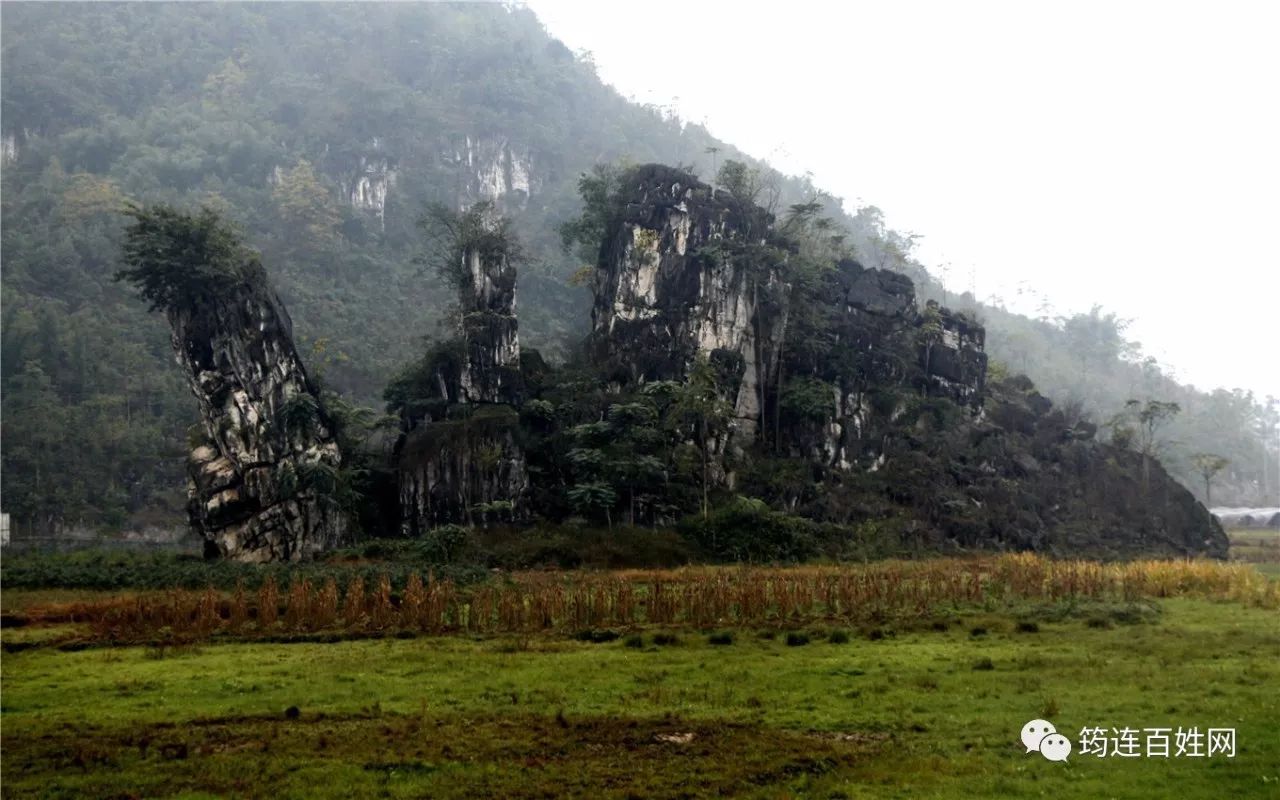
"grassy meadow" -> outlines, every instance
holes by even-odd
[[[359,617],[344,585],[328,627],[303,615],[299,589],[244,591],[245,618],[233,627],[236,591],[111,593],[68,590],[6,591],[3,664],[3,797],[560,797],[1153,797],[1270,797],[1280,788],[1280,589],[1251,565],[1178,562],[1101,565],[1015,556],[878,563],[850,567],[736,568],[508,576],[456,592],[433,633],[398,615],[375,625],[383,589],[361,586]],[[1022,724],[1035,717],[1048,718],[1074,741],[1081,727],[1235,727],[1236,757],[1103,759],[1074,753],[1062,764],[1026,752],[1017,737]],[[386,586],[390,614],[413,605],[411,585]],[[489,623],[477,625],[472,606],[487,604]],[[667,592],[667,605],[652,604],[655,581]],[[598,607],[591,604],[605,586],[615,593]],[[317,583],[305,609],[327,591]],[[590,587],[575,605],[572,586]],[[526,612],[540,602],[549,617]],[[427,578],[422,592],[444,584]]]
[[[1237,561],[1254,564],[1259,571],[1272,577],[1280,578],[1280,530],[1260,529],[1235,529],[1227,531],[1230,543],[1230,559]]]

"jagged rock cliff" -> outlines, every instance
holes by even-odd
[[[479,201],[491,201],[515,208],[522,208],[539,188],[539,177],[528,149],[503,136],[472,136],[468,135],[455,142],[452,148],[446,149],[441,153],[444,162],[457,169],[459,177],[458,193],[461,200],[468,204]]]
[[[519,369],[520,351],[516,310],[516,269],[505,250],[470,245],[462,252],[462,271],[465,278],[460,291],[463,334],[466,357],[460,376],[460,396],[466,403],[510,403],[518,401],[521,385]]]
[[[116,279],[130,281],[154,310],[163,310],[171,326],[173,350],[198,404],[204,436],[194,444],[189,463],[189,519],[194,530],[206,539],[206,553],[248,562],[297,561],[334,547],[344,535],[345,517],[338,503],[342,459],[332,425],[294,347],[290,318],[270,285],[257,254],[243,246],[237,232],[208,207],[194,216],[163,205],[129,210],[134,222],[126,231],[123,268]]]
[[[594,278],[593,326],[584,362],[559,370],[520,361],[514,309],[515,272],[500,249],[459,248],[462,333],[455,345],[437,351],[395,392],[405,423],[398,454],[404,531],[413,535],[437,524],[499,518],[591,516],[668,524],[734,495],[753,498],[852,540],[870,530],[891,532],[887,553],[910,547],[944,550],[1029,549],[1063,555],[1226,555],[1226,538],[1207,510],[1160,468],[1141,455],[1096,441],[1096,426],[1053,407],[1024,377],[988,381],[984,328],[976,320],[933,303],[918,307],[911,279],[895,272],[865,268],[837,247],[813,244],[823,227],[808,230],[792,216],[781,226],[747,197],[705,185],[681,170],[650,164],[630,170],[601,211],[606,220]]]
[[[781,401],[775,389],[795,369],[787,369],[787,337],[792,295],[785,276],[785,243],[774,241],[773,220],[764,210],[669,167],[648,164],[633,173],[619,217],[604,244],[596,277],[593,323],[594,354],[615,381],[681,380],[698,353],[718,361],[732,372],[727,387],[734,418],[731,440],[741,449],[759,436],[772,407]],[[825,278],[829,285],[822,301],[831,305],[833,330],[847,359],[803,371],[820,375],[831,386],[830,412],[815,440],[805,436],[784,444],[796,456],[848,468],[852,446],[874,461],[880,436],[867,438],[867,391],[909,379],[903,361],[917,358],[929,391],[975,406],[980,400],[986,361],[982,327],[932,303],[923,315],[916,312],[914,288],[908,277],[843,260]]]
[[[521,356],[516,313],[516,271],[507,234],[490,207],[482,204],[459,216],[459,234],[453,244],[461,321],[460,346],[441,349],[425,366],[430,374],[426,404],[402,416],[402,436],[396,448],[403,530],[412,535],[438,524],[495,517],[510,520],[524,515],[523,499],[528,487],[525,457],[516,440],[517,415],[511,408],[522,401],[524,385],[520,369]]]
[[[803,293],[791,287],[797,253],[763,210],[667,167],[648,165],[634,170],[620,192],[619,210],[604,242],[597,271],[592,349],[609,380],[622,384],[683,378],[699,353],[728,367],[722,385],[734,416],[728,447],[717,444],[715,478],[728,489],[749,490],[810,517],[847,523],[871,515],[909,518],[917,539],[938,547],[1035,549],[1066,554],[1123,555],[1137,552],[1226,556],[1226,538],[1209,513],[1157,465],[1144,466],[1140,455],[1095,441],[1096,426],[1068,419],[1023,379],[987,390],[985,332],[977,321],[931,302],[919,310],[910,278],[845,259],[817,273]],[[777,480],[761,481],[780,455],[807,463],[814,480],[779,490]]]
[[[621,217],[605,242],[596,279],[592,318],[596,357],[605,363],[613,378],[634,381],[682,379],[694,355],[718,353],[737,364],[736,386],[730,398],[740,439],[753,437],[762,411],[758,386],[765,381],[783,316],[768,317],[758,312],[762,295],[777,291],[779,279],[773,268],[730,257],[718,245],[750,247],[764,244],[772,219],[763,209],[743,204],[724,191],[715,191],[683,172],[654,164],[637,169]]]
[[[198,402],[207,443],[194,448],[189,461],[191,525],[222,555],[239,561],[297,561],[334,547],[342,538],[344,520],[324,491],[342,461],[331,428],[293,344],[290,318],[276,295],[264,286],[239,286],[222,296],[211,296],[195,309],[172,309],[168,312],[174,350]]]

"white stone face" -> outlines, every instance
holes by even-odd
[[[18,146],[15,134],[9,134],[0,139],[0,159],[6,164],[16,161],[18,153]]]
[[[386,158],[369,158],[361,156],[355,177],[346,188],[348,201],[355,208],[375,213],[384,229],[387,198],[390,188],[394,186],[397,176],[397,172]]]
[[[651,306],[656,303],[656,285],[660,260],[659,245],[661,233],[637,226],[632,228],[632,241],[627,253],[631,268],[624,274],[629,284],[627,291],[633,302],[642,302]]]
[[[466,165],[474,177],[473,194],[480,199],[495,201],[517,194],[527,200],[536,190],[531,157],[527,150],[513,145],[505,137],[479,138],[473,139],[468,136],[465,140],[465,154],[455,152],[455,160]]]

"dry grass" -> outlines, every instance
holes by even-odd
[[[32,609],[34,621],[87,623],[96,642],[203,641],[215,636],[246,638],[307,635],[322,632],[351,635],[404,631],[434,634],[562,631],[647,625],[701,627],[790,625],[823,622],[842,624],[926,617],[945,610],[1030,602],[1188,597],[1230,601],[1268,608],[1280,608],[1280,585],[1248,566],[1208,561],[1141,561],[1112,564],[1019,554],[994,557],[882,562],[857,566],[705,567],[645,571],[520,573],[463,591],[451,581],[412,574],[398,593],[384,574],[372,588],[356,577],[340,592],[332,577],[319,586],[304,578],[283,591],[269,578],[253,598],[240,587],[228,597],[214,590],[153,592]]]

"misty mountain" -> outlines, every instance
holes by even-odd
[[[846,212],[806,180],[783,177],[696,126],[628,101],[599,80],[590,61],[549,36],[529,10],[493,5],[304,5],[18,4],[5,7],[2,99],[3,305],[2,354],[5,508],[24,524],[172,525],[182,508],[182,462],[195,407],[174,370],[166,326],[115,281],[127,202],[211,206],[236,222],[256,248],[290,311],[301,356],[329,388],[372,405],[401,366],[417,358],[451,312],[452,294],[429,266],[435,248],[417,224],[430,203],[458,207],[489,199],[511,219],[525,250],[519,300],[522,339],[555,361],[567,358],[588,329],[591,297],[578,278],[583,260],[563,247],[556,229],[579,212],[578,177],[595,164],[620,161],[682,164],[709,181],[729,158],[762,168],[761,204],[778,213],[795,203],[823,200],[861,262],[910,274],[921,300],[939,299],[983,318],[996,369],[1028,373],[1055,401],[1076,402],[1103,424],[1132,397],[1178,402],[1182,410],[1164,434],[1172,472],[1203,495],[1189,457],[1214,452],[1231,460],[1213,491],[1222,502],[1261,503],[1279,479],[1275,455],[1262,442],[1274,439],[1277,411],[1240,392],[1199,393],[1179,385],[1125,340],[1123,321],[1098,310],[1066,320],[1032,320],[946,292],[911,255],[911,238],[888,229],[874,206]]]

